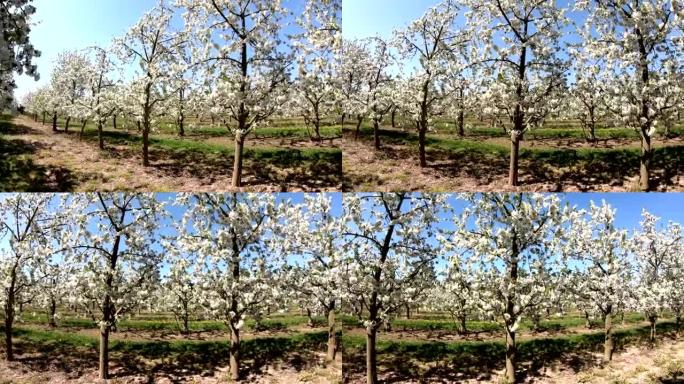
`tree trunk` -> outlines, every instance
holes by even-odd
[[[591,329],[591,325],[589,312],[585,310],[584,312],[585,322],[585,326],[587,329]]]
[[[393,108],[391,112],[391,126],[392,128],[396,128],[396,112],[397,112],[396,108]]]
[[[52,124],[52,128],[53,132],[56,132],[57,130],[57,114],[55,111],[53,114]]]
[[[70,125],[71,118],[70,116],[68,117],[67,118],[65,122],[65,132],[68,132],[69,125]]]
[[[306,310],[308,319],[307,324],[307,326],[312,327],[314,327],[314,322],[311,311],[308,307]]]
[[[366,329],[366,362],[367,384],[378,384],[377,371],[377,363],[376,340],[376,328],[372,325]]]
[[[143,140],[143,166],[148,167],[150,166],[149,159],[149,131],[150,131],[148,122],[147,121],[144,125],[143,134],[142,132]]]
[[[9,304],[6,304],[5,313],[6,316],[5,321],[5,335],[6,357],[6,361],[13,361],[14,359],[13,348],[12,331],[14,316],[13,312],[13,308],[6,306]]]
[[[511,133],[511,149],[510,158],[509,181],[510,186],[518,186],[519,156],[520,136],[514,129]]]
[[[412,318],[411,317],[410,305],[408,304],[405,305],[406,314],[406,318],[408,319]]]
[[[42,115],[42,125],[45,125],[46,123],[46,112],[43,112]]]
[[[327,348],[326,361],[334,361],[336,355],[338,343],[336,329],[336,316],[334,306],[328,313],[328,337]]]
[[[139,121],[135,122],[137,123],[137,128],[138,132],[142,131],[142,129],[141,122]]]
[[[464,129],[464,112],[465,111],[461,110],[458,115],[457,122],[458,136],[460,137],[464,137],[465,134]]]
[[[354,140],[358,140],[360,135],[360,131],[363,120],[363,118],[362,116],[358,116],[357,119],[356,129],[355,131]]]
[[[183,318],[183,331],[185,335],[189,334],[189,318],[188,314],[185,314]]]
[[[229,352],[231,379],[237,382],[240,378],[239,370],[240,366],[239,354],[240,344],[239,329],[236,329],[234,325],[231,322],[231,336]]]
[[[117,128],[117,116],[115,113],[112,117],[113,128],[116,130]]]
[[[655,315],[650,315],[648,318],[650,325],[650,340],[652,343],[655,342],[656,332],[657,316]]]
[[[604,339],[604,361],[611,361],[614,348],[614,343],[612,329],[612,307],[613,306],[609,305],[604,317],[605,338]]]
[[[104,148],[103,131],[103,127],[101,122],[98,122],[98,133],[99,147],[102,151]]]
[[[54,298],[50,298],[49,317],[49,327],[54,328],[56,327],[56,318],[55,320],[56,312],[56,301]]]
[[[460,324],[461,328],[460,330],[463,335],[467,335],[468,331],[467,326],[467,321],[466,316],[459,316]]]
[[[646,134],[646,132],[642,132],[641,148],[640,167],[640,189],[643,191],[650,191],[650,174],[651,164],[653,153],[651,142],[651,137]]]
[[[180,113],[178,121],[178,133],[180,137],[185,137],[184,124],[185,117],[183,113]]]
[[[243,167],[243,157],[244,141],[244,137],[240,133],[235,139],[234,164],[232,179],[232,187],[241,187],[241,179]]]
[[[426,155],[425,150],[426,131],[427,129],[426,122],[422,122],[420,125],[419,130],[419,151],[420,163],[420,167],[423,168],[427,167]]]
[[[374,131],[373,129],[374,137],[374,146],[376,150],[379,150],[380,148],[379,128],[379,123],[377,119],[374,119],[373,124]]]
[[[100,338],[99,361],[99,379],[108,379],[108,364],[109,360],[108,351],[108,346],[110,329],[110,325],[103,323],[100,327]]]
[[[515,332],[511,331],[506,326],[506,368],[505,372],[508,383],[516,383],[516,375],[515,371],[516,367],[516,355]]]
[[[676,324],[676,330],[677,334],[679,334],[681,329],[681,325],[682,319],[681,311],[677,311],[675,316]]]

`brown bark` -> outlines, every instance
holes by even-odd
[[[517,349],[515,341],[515,332],[511,331],[510,332],[507,327],[506,334],[506,359],[505,372],[508,383],[516,383],[516,355]]]
[[[465,111],[461,110],[458,115],[457,122],[458,137],[463,137],[465,136],[464,127],[464,112]]]
[[[112,117],[113,128],[116,130],[117,128],[117,116],[115,113]]]
[[[426,138],[427,122],[420,123],[419,134],[419,149],[420,163],[420,167],[423,168],[427,167],[425,144]]]
[[[366,334],[366,368],[367,384],[378,384],[377,371],[377,362],[376,339],[376,328],[372,325],[367,327]]]
[[[108,361],[109,363],[108,349],[110,326],[103,323],[100,328],[99,359],[99,379],[108,379]]]
[[[147,167],[150,166],[149,157],[149,125],[148,123],[144,124],[146,125],[143,130],[143,166]]]
[[[48,322],[49,320],[49,327],[53,328],[56,327],[56,301],[54,298],[50,298],[49,317]]]
[[[229,356],[231,379],[235,381],[240,381],[240,340],[239,329],[236,327],[239,320],[238,302],[236,298],[231,299],[231,313],[235,314],[229,321],[231,332],[229,352]],[[234,229],[231,229],[232,245],[232,250],[231,269],[232,277],[235,282],[239,282],[240,278],[240,251],[238,247],[237,235]],[[233,204],[236,204],[236,197],[234,194],[233,199]]]
[[[374,145],[375,150],[379,150],[380,148],[379,128],[379,123],[377,119],[374,119],[373,123]]]
[[[307,324],[307,326],[312,327],[314,327],[314,322],[311,311],[308,307],[306,310],[308,319]]]
[[[604,361],[611,361],[614,349],[614,342],[612,330],[612,305],[608,305],[606,313],[604,315],[604,327],[605,331],[604,338]]]
[[[104,148],[103,129],[102,123],[100,122],[98,122],[98,133],[99,149],[103,150]]]
[[[234,165],[233,163],[232,187],[241,187],[241,180],[243,165],[243,156],[244,142],[244,138],[241,134],[235,138]]]
[[[585,322],[585,326],[587,329],[591,329],[591,325],[589,312],[588,311],[584,311]]]
[[[509,181],[510,186],[518,186],[519,159],[519,155],[520,137],[516,132],[517,131],[512,131],[511,136],[511,147],[510,158]]]
[[[515,310],[515,302],[516,298],[514,292],[510,292],[506,299],[506,316],[505,320],[506,342],[506,377],[509,383],[516,383],[516,358],[517,348],[515,342],[515,331],[513,330],[517,321],[517,314]],[[511,258],[508,270],[509,279],[512,285],[516,284],[518,275],[518,258],[520,250],[518,243],[517,234],[514,229],[512,232]]]
[[[359,139],[361,126],[363,121],[363,117],[359,115],[357,118],[356,130],[355,131],[354,140],[358,140]]]
[[[57,130],[57,114],[55,111],[53,114],[52,124],[52,128],[53,132],[56,132]]]
[[[235,328],[234,324],[231,323],[231,335],[229,351],[230,369],[231,375],[231,379],[237,381],[240,379],[240,356],[239,358],[240,340],[239,329]]]
[[[13,307],[14,303],[13,294],[12,297],[8,299],[5,305],[5,339],[6,361],[14,361],[13,346],[12,333],[14,317],[14,311]]]
[[[327,348],[326,361],[334,361],[337,352],[338,344],[336,329],[336,315],[333,302],[333,309],[329,310],[328,315],[328,335]]]
[[[656,332],[657,316],[653,315],[649,315],[648,318],[650,325],[650,340],[652,343],[655,342]]]
[[[65,122],[65,132],[69,132],[68,131],[70,125],[71,117],[67,117],[66,121]]]
[[[650,175],[651,163],[653,155],[653,152],[651,144],[651,138],[646,132],[642,132],[641,148],[640,167],[640,189],[643,191],[650,191]]]
[[[460,324],[460,330],[461,334],[466,335],[468,332],[467,325],[467,321],[466,316],[459,316]]]
[[[178,133],[180,137],[184,137],[185,136],[184,123],[185,117],[183,113],[181,112],[179,116],[178,123]]]

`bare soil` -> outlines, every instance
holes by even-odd
[[[130,374],[114,361],[110,367],[110,374],[112,378],[106,382],[98,378],[97,368],[88,367],[79,372],[66,372],[58,365],[52,365],[38,371],[24,363],[42,356],[25,354],[20,356],[13,362],[0,361],[0,384],[145,384],[149,383],[162,384],[218,384],[231,383],[228,366],[217,367],[214,372],[206,372],[202,374],[184,374],[184,372],[148,372],[144,374]],[[258,375],[250,375],[243,381],[258,384],[290,384],[297,383],[320,384],[342,384],[342,357],[338,354],[337,360],[330,364],[324,364],[324,353],[314,353],[314,361],[300,362],[295,359],[287,362],[274,364],[264,367]],[[306,358],[310,360],[311,356],[299,356],[299,358]]]
[[[374,149],[370,138],[364,137],[354,141],[348,133],[347,138],[342,142],[343,160],[344,189],[352,191],[389,191],[406,190],[410,191],[499,192],[533,191],[538,192],[617,192],[638,190],[638,165],[618,152],[613,156],[608,156],[608,161],[573,161],[571,151],[562,166],[557,166],[545,161],[532,161],[520,156],[519,187],[508,186],[508,156],[484,156],[478,153],[451,153],[433,150],[428,146],[428,166],[424,168],[419,167],[418,148],[381,139],[382,145],[380,150]],[[657,191],[684,191],[684,141],[680,138],[665,142],[655,141],[654,148],[670,148],[670,158],[655,157],[652,173],[652,188]],[[522,142],[522,149],[565,149],[569,151],[591,147],[602,149],[639,149],[639,141],[627,140],[607,140],[592,144],[578,139],[531,139]],[[478,138],[474,141],[510,146],[508,138]]]
[[[140,384],[147,383],[172,384],[180,383],[209,384],[230,383],[227,357],[212,348],[197,355],[190,352],[175,354],[166,353],[154,358],[144,353],[136,354],[116,350],[110,352],[110,380],[106,383],[98,379],[97,365],[98,359],[96,348],[63,345],[55,341],[38,343],[30,342],[14,337],[16,360],[12,362],[0,361],[0,384],[84,384],[89,383],[116,384]],[[325,362],[325,352],[314,350],[300,350],[274,354],[267,349],[262,351],[243,351],[244,382],[263,384],[310,383],[317,384],[337,384],[342,382],[342,354],[338,353],[335,361],[329,364]],[[180,339],[178,335],[164,334],[152,332],[127,332],[113,332],[111,340],[142,341],[170,341]],[[251,333],[245,331],[243,341],[259,337],[285,336],[298,331],[294,329],[287,331]],[[207,332],[189,336],[188,340],[227,340],[227,335],[220,332]],[[97,337],[98,330],[82,329],[71,333]],[[46,328],[41,326],[30,326],[35,329]],[[301,331],[316,331],[311,329]]]
[[[95,143],[78,140],[76,136],[52,132],[51,126],[36,122],[25,116],[18,116],[13,121],[17,128],[13,134],[6,136],[15,146],[25,148],[26,156],[30,157],[32,168],[40,169],[43,174],[39,175],[40,185],[33,185],[32,189],[52,191],[101,191],[116,190],[157,191],[189,191],[193,192],[232,191],[230,184],[232,169],[232,159],[209,159],[201,154],[189,153],[180,155],[150,148],[151,167],[142,167],[142,154],[140,148],[106,143],[106,150],[100,150]],[[317,165],[277,167],[269,164],[250,164],[247,160],[243,175],[244,187],[240,190],[265,192],[286,191],[318,191],[339,190],[341,174],[335,174],[337,165]],[[324,144],[303,142],[292,147],[307,147]],[[277,144],[274,140],[261,141],[258,146]]]
[[[559,359],[539,362],[519,362],[519,370],[520,382],[528,384],[574,384],[578,383],[609,384],[627,383],[632,384],[684,384],[684,338],[662,337],[655,347],[647,345],[628,346],[613,355],[613,360],[609,363],[603,362],[602,353],[583,350],[564,353]],[[475,367],[465,367],[469,362],[458,359],[439,359],[424,361],[413,359],[408,360],[399,356],[382,356],[379,377],[381,382],[397,384],[453,383],[470,384],[499,384],[505,382],[505,369],[488,370]],[[347,382],[351,384],[365,384],[364,368],[355,367],[347,377]],[[482,358],[473,355],[474,359]]]

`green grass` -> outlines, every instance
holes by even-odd
[[[460,324],[449,318],[435,319],[409,319],[401,318],[392,320],[391,323],[393,330],[418,331],[444,331],[457,332],[460,328]],[[561,318],[553,318],[540,321],[540,331],[559,331],[576,327],[584,327],[585,323],[585,318],[578,316],[568,316]],[[502,332],[503,328],[501,324],[497,322],[487,321],[467,321],[466,324],[469,332],[479,333],[480,332]],[[629,313],[624,316],[625,323],[631,324],[640,322],[645,320],[643,315],[638,313]],[[343,325],[349,327],[362,327],[361,323],[357,318],[349,317],[341,317]],[[520,330],[533,330],[533,322],[526,320],[520,324]],[[600,326],[600,320],[592,319],[592,326]]]
[[[153,359],[178,355],[211,356],[215,357],[228,356],[228,341],[195,341],[191,340],[149,341],[110,340],[110,351]],[[308,333],[298,333],[287,336],[256,338],[242,341],[241,350],[244,355],[252,356],[266,352],[273,354],[283,353],[287,351],[306,349],[318,349],[327,342],[327,332],[312,332]],[[13,336],[27,342],[44,346],[54,344],[62,348],[66,346],[94,349],[99,345],[99,338],[58,331],[49,331],[20,328],[13,328]]]
[[[172,318],[167,319],[158,319],[154,320],[150,319],[125,319],[120,321],[117,325],[120,331],[132,330],[137,331],[165,331],[180,332],[180,325]],[[304,325],[308,322],[308,318],[304,316],[285,315],[287,316],[275,316],[263,319],[260,324],[260,330],[284,330],[291,327]],[[228,327],[223,321],[205,320],[195,320],[189,322],[189,327],[191,331],[228,331]],[[98,324],[90,319],[79,318],[68,316],[57,321],[58,327],[69,328],[78,328],[93,329],[98,328]],[[22,320],[28,323],[45,325],[48,323],[47,314],[26,314],[22,315]],[[320,326],[326,323],[326,318],[319,316],[314,316],[314,324]],[[256,324],[253,319],[248,319],[245,323],[247,329],[254,330]]]
[[[401,374],[416,375],[415,371],[402,372],[403,367],[412,367],[411,360],[417,360],[425,362],[449,361],[453,368],[449,368],[457,371],[482,373],[484,369],[501,369],[505,355],[505,345],[502,332],[500,341],[460,341],[446,342],[407,340],[378,340],[376,344],[381,367],[385,361]],[[588,333],[517,341],[519,362],[533,362],[533,366],[540,363],[545,365],[550,361],[558,359],[568,353],[575,352],[599,351],[603,349],[604,335],[602,331]],[[644,343],[648,341],[650,328],[646,326],[614,331],[615,343],[618,350],[628,345]],[[358,366],[363,359],[365,348],[365,337],[358,335],[343,335],[342,342],[350,366]],[[675,324],[671,322],[658,323],[658,331],[661,339],[664,333],[672,333],[675,329]],[[362,365],[357,370],[362,369]]]

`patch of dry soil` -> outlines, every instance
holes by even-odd
[[[12,121],[17,125],[26,128],[24,134],[12,135],[12,139],[22,140],[37,149],[32,155],[33,162],[49,169],[56,168],[68,169],[74,181],[76,191],[116,191],[125,190],[148,191],[208,192],[229,191],[235,190],[230,185],[232,169],[227,165],[220,169],[198,175],[194,168],[180,166],[169,159],[151,159],[152,167],[142,167],[141,154],[126,147],[109,145],[107,150],[102,151],[92,142],[80,141],[74,137],[61,132],[55,133],[51,131],[51,126],[36,122],[25,116],[19,116]],[[293,179],[293,182],[282,185],[269,184],[253,173],[245,171],[243,175],[244,190],[263,192],[292,191],[307,190],[311,188],[296,185],[296,178],[284,174],[284,179]],[[262,172],[300,172],[301,170],[264,170]],[[331,188],[317,187],[316,189],[327,190]],[[301,144],[308,147],[312,144]]]

